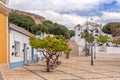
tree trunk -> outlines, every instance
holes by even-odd
[[[50,71],[49,59],[48,58],[46,62],[47,68],[47,72],[51,72]]]
[[[85,39],[85,47],[87,47],[87,41]],[[86,55],[87,57],[87,51],[85,51]]]
[[[66,59],[69,59],[69,54],[66,54]]]
[[[89,45],[88,56],[90,55],[90,51],[91,47],[89,42]]]
[[[86,56],[89,56],[89,51],[87,49],[86,54]]]
[[[58,60],[59,56],[56,56],[56,59],[55,61],[58,65]]]

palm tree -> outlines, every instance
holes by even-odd
[[[90,44],[94,42],[94,36],[91,36],[93,35],[89,33],[87,29],[85,30],[83,30],[85,31],[81,33],[81,38],[84,38],[85,40],[85,49],[84,50],[86,51],[86,55],[89,55],[89,50],[87,46],[87,43],[90,45]],[[89,46],[89,47],[90,47],[90,46]]]

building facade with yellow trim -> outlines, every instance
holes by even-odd
[[[7,63],[9,63],[9,50],[10,52],[9,48],[9,44],[10,40],[9,42],[9,36],[8,23],[8,14],[10,11],[10,10],[5,2],[7,1],[5,0],[0,0],[0,64]]]

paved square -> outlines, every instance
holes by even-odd
[[[94,61],[94,66],[91,66],[90,63],[90,57],[80,57],[74,56],[72,57],[71,55],[70,59],[65,59],[65,57],[63,57],[61,58],[62,64],[59,66],[54,70],[48,73],[49,72],[45,72],[45,62],[43,61],[38,63],[34,63],[30,65],[10,70],[5,70],[1,71],[2,76],[4,79],[5,80],[120,80],[120,59],[118,58],[98,58],[95,60]]]

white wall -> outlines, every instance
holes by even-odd
[[[120,47],[104,47],[105,51],[101,52],[102,51],[98,51],[102,48],[97,46],[96,49],[97,58],[98,57],[119,57],[120,59]]]
[[[80,42],[81,37],[80,39],[80,37],[81,29],[80,27],[76,27],[75,28],[75,37],[74,37],[76,44],[81,45],[79,44]],[[79,29],[77,28],[80,28],[80,31]]]
[[[27,49],[27,60],[31,60],[31,46],[29,44],[29,37],[25,35],[14,30],[10,29],[10,62],[14,62],[23,61],[24,59],[23,51],[24,47],[24,42],[26,44],[29,49]],[[12,56],[12,52],[14,52],[14,49],[11,47],[16,44],[14,44],[15,41],[20,42],[20,55],[18,56]]]

